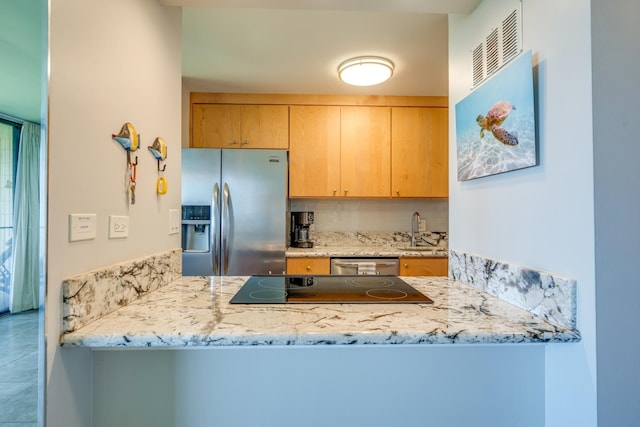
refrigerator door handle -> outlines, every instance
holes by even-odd
[[[223,269],[223,274],[226,275],[228,270],[229,263],[230,243],[228,240],[230,238],[231,226],[230,222],[229,187],[227,183],[225,183],[223,189],[223,217],[222,221],[224,229],[222,233],[222,242],[223,260],[224,264]]]
[[[218,240],[217,235],[219,228],[220,217],[219,204],[219,187],[218,183],[215,183],[213,189],[212,201],[213,219],[212,223],[210,227],[210,234],[212,254],[213,270],[213,274],[215,275],[219,274],[219,255]]]

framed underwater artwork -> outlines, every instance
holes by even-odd
[[[530,167],[538,165],[537,154],[532,59],[531,50],[510,64],[455,105],[456,121],[456,136],[457,170],[458,181],[464,181]]]

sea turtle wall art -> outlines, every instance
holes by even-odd
[[[533,166],[538,164],[536,146],[533,75],[531,51],[521,56],[475,90],[455,105],[456,125],[456,146],[458,181],[464,181]]]

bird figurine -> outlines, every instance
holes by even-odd
[[[167,191],[167,180],[162,175],[166,168],[166,164],[161,167],[161,162],[165,160],[167,156],[167,147],[165,142],[162,137],[157,137],[151,146],[148,146],[148,148],[157,161],[158,165],[158,172],[161,176],[157,179],[156,190],[157,194],[164,195]]]
[[[139,136],[134,127],[131,123],[125,123],[118,134],[112,134],[112,138],[118,142],[128,151],[136,151],[139,147]]]
[[[140,137],[131,123],[125,123],[118,134],[112,134],[112,138],[122,145],[122,147],[126,150],[127,158],[127,170],[125,174],[125,193],[131,204],[135,204],[135,196],[137,168],[138,160],[136,155],[135,162],[131,162],[131,152],[138,150],[139,146]]]
[[[161,161],[165,160],[167,156],[167,147],[165,142],[162,137],[157,137],[151,146],[148,146],[148,148],[156,159],[156,160]]]

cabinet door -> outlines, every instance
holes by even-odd
[[[392,118],[391,157],[392,197],[448,197],[448,124],[447,108],[394,107],[391,114]]]
[[[400,276],[448,276],[448,258],[412,258],[402,257],[400,260]]]
[[[289,107],[285,105],[243,105],[242,110],[241,135],[240,148],[277,149],[287,149],[289,146]]]
[[[340,186],[340,107],[334,106],[290,106],[290,140],[289,197],[324,197],[337,196]]]
[[[195,148],[228,148],[239,146],[241,134],[240,129],[240,122],[241,110],[240,106],[230,105],[206,104],[193,104],[191,112],[192,136],[190,147]]]
[[[348,197],[389,197],[390,190],[390,107],[365,107],[355,106],[353,107],[341,107],[341,182],[340,195]]]
[[[330,274],[330,258],[319,257],[317,258],[286,258],[286,270],[287,274]]]

